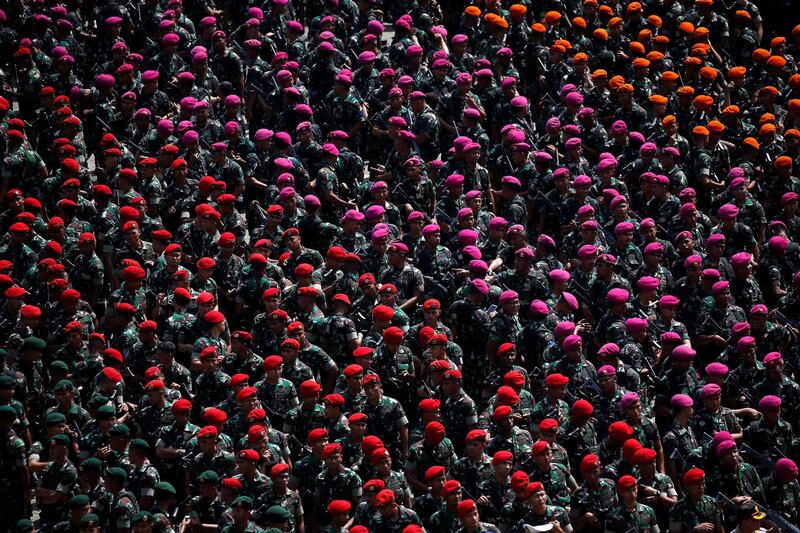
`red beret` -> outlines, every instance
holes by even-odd
[[[630,491],[636,486],[636,478],[630,475],[626,475],[619,478],[617,485],[617,489],[619,493]]]
[[[697,468],[693,468],[686,471],[683,475],[682,480],[684,485],[688,485],[698,483],[704,480],[705,472],[701,469]]]
[[[492,457],[491,464],[496,465],[505,462],[513,462],[513,455],[510,451],[506,450],[502,450],[495,453]]]
[[[244,449],[239,452],[238,457],[239,459],[244,460],[256,462],[260,461],[260,457],[259,453],[255,450],[251,449]]]
[[[192,409],[192,403],[187,399],[182,398],[177,400],[172,404],[171,409],[173,414],[189,414]]]
[[[204,419],[207,424],[211,424],[218,425],[222,424],[226,421],[228,417],[226,412],[218,408],[210,407],[205,410],[203,414]]]
[[[122,381],[122,377],[119,371],[113,368],[109,367],[105,367],[101,372],[104,378],[114,383],[118,383]]]
[[[327,507],[327,512],[332,515],[337,514],[345,514],[350,512],[352,506],[350,502],[345,500],[333,500]]]
[[[317,428],[312,430],[308,433],[307,441],[309,445],[327,438],[328,434],[327,430],[321,428]]]
[[[316,381],[312,380],[306,380],[300,384],[299,391],[301,397],[308,397],[313,396],[319,393],[321,389],[321,387]]]

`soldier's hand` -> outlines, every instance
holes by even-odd
[[[96,455],[100,458],[104,458],[108,456],[111,450],[109,446],[104,446],[97,450]]]
[[[715,527],[712,523],[705,522],[698,525],[694,528],[694,531],[698,533],[711,533],[714,531]]]
[[[757,419],[762,417],[764,415],[757,410],[753,408],[744,408],[739,410],[738,409],[739,414],[745,415],[754,418],[752,419]]]
[[[478,498],[477,504],[480,506],[487,507],[490,505],[490,501],[488,497],[484,495]]]

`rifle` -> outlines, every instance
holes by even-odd
[[[744,387],[739,387],[739,391],[740,396],[744,398],[747,403],[752,406],[757,404],[749,391]],[[730,382],[734,375],[729,373],[725,380],[722,384],[728,386]]]
[[[292,443],[296,445],[300,450],[308,454],[312,453],[311,447],[302,443],[294,434],[288,433],[284,433]],[[268,417],[273,417],[277,419],[284,418],[277,414],[274,410],[263,402],[262,401],[261,405],[267,413]]]
[[[463,493],[467,495],[469,498],[476,502],[477,502],[478,499],[476,498],[462,485],[461,489]],[[489,506],[499,517],[502,513],[501,512],[490,499],[489,502]]]
[[[798,333],[796,327],[796,322],[791,321],[786,315],[776,308],[771,311],[771,313],[777,320],[779,322],[784,325],[789,332],[794,342],[796,343],[798,339]]]
[[[556,210],[560,210],[560,207],[558,206],[543,193],[542,194],[541,190],[537,190],[537,192],[535,196],[534,195],[534,199],[541,197],[550,207]]]
[[[739,446],[742,452],[746,453],[750,458],[758,461],[757,469],[766,472],[771,472],[774,470],[775,462],[770,458],[768,454],[759,452],[754,449],[746,443],[741,443]]]

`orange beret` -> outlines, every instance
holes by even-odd
[[[746,75],[747,69],[742,66],[736,66],[729,69],[728,73],[728,77],[732,79],[738,79],[742,78]]]
[[[559,12],[555,11],[548,11],[545,15],[545,22],[550,23],[550,24],[558,22],[561,18],[561,14]]]
[[[675,81],[679,79],[679,75],[675,72],[673,71],[665,71],[661,74],[660,79],[663,81]]]
[[[705,66],[700,69],[700,73],[701,77],[710,80],[715,80],[718,75],[718,71],[712,67]]]
[[[787,156],[780,156],[775,159],[774,166],[776,169],[780,170],[784,169],[788,169],[792,167],[792,159]]]
[[[761,126],[759,130],[759,136],[763,136],[768,134],[773,133],[776,131],[776,127],[774,124],[770,123],[766,123]]]
[[[756,48],[752,53],[752,57],[754,61],[759,62],[766,61],[769,59],[770,55],[769,51],[762,48]]]
[[[760,143],[755,138],[751,137],[748,137],[743,140],[743,145],[757,150],[760,149]]]
[[[781,56],[770,56],[767,61],[767,65],[772,68],[776,68],[781,69],[786,66],[786,59]]]
[[[738,116],[741,112],[740,108],[738,106],[734,105],[730,105],[726,107],[722,110],[722,114],[725,116]]]
[[[645,48],[643,44],[637,41],[632,41],[629,45],[629,50],[632,52],[644,55],[646,52]]]

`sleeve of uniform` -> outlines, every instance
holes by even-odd
[[[351,487],[351,497],[354,502],[360,502],[362,495],[362,483],[361,479],[357,473],[352,472]]]
[[[395,424],[397,428],[401,428],[408,425],[408,420],[404,411],[400,403],[396,401],[394,410],[395,412]]]
[[[682,514],[681,505],[677,505],[669,510],[669,533],[682,533],[684,529],[684,524],[682,518]]]

